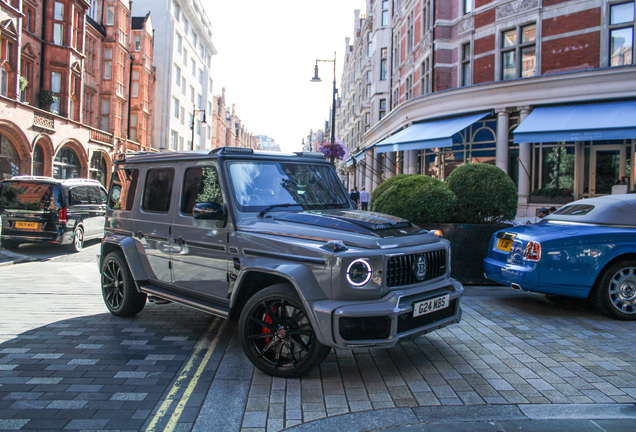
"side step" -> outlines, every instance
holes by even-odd
[[[196,296],[182,293],[177,293],[171,290],[147,284],[139,286],[140,291],[146,293],[151,296],[158,297],[165,300],[185,305],[186,306],[227,319],[229,315],[229,305],[216,302]]]

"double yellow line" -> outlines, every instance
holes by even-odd
[[[174,431],[186,405],[196,386],[212,354],[218,343],[227,323],[227,320],[215,317],[206,330],[204,336],[197,344],[194,351],[177,379],[149,425],[146,429],[146,432],[155,432],[159,431],[170,432]],[[158,426],[161,421],[167,416],[168,412],[175,401],[177,402],[173,412],[165,426]],[[205,351],[204,356],[192,377],[190,377],[191,373],[195,366],[195,360]],[[183,395],[178,400],[177,393],[185,387]],[[212,339],[212,337],[216,332],[216,336]]]

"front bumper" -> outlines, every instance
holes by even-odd
[[[461,321],[462,312],[460,302],[464,287],[455,280],[446,278],[435,283],[398,290],[391,292],[381,299],[372,301],[352,301],[324,300],[311,303],[310,308],[317,324],[316,332],[322,344],[341,348],[365,348],[370,347],[385,348],[394,346],[400,339],[427,333]],[[450,306],[428,314],[413,318],[413,305],[420,301],[439,297],[449,293]]]

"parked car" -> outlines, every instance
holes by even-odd
[[[2,221],[2,246],[8,249],[15,249],[22,243],[32,243],[36,242],[63,245],[75,252],[82,250],[85,240],[103,237],[107,192],[97,180],[81,179],[60,180],[47,177],[31,176],[17,176],[1,182],[0,187],[0,209],[4,210]]]
[[[600,311],[613,318],[627,320],[636,320],[636,194],[602,196],[572,202],[546,217],[540,223],[505,229],[494,234],[491,240],[487,257],[484,261],[485,274],[487,278],[515,289],[548,294],[592,299]]]
[[[108,309],[116,316],[132,316],[143,310],[147,299],[181,303],[224,318],[239,318],[239,337],[247,357],[262,371],[279,377],[299,377],[320,363],[333,348],[390,348],[401,339],[426,333],[461,321],[460,299],[464,287],[450,277],[450,243],[400,218],[355,209],[334,170],[322,153],[302,153],[256,152],[251,149],[226,147],[207,152],[164,153],[121,155],[116,159],[108,203],[105,234],[99,261],[103,298]]]

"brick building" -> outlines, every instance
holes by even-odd
[[[233,103],[231,110],[227,109],[226,112],[226,131],[225,146],[248,147],[259,151],[261,148],[259,144],[259,138],[252,133],[247,131],[240,118],[236,115],[235,106]]]
[[[130,139],[129,119],[138,109],[130,104],[132,51],[134,52],[129,4],[113,0],[87,2],[83,0],[65,0],[42,3],[30,0],[15,0],[9,3],[0,2],[0,34],[2,49],[2,61],[0,68],[0,178],[27,174],[51,176],[58,178],[85,177],[96,178],[106,185],[113,158],[117,152],[142,149],[149,137],[136,135],[140,142]],[[152,32],[150,18],[146,15],[144,30],[148,36],[145,51],[152,65]],[[152,94],[151,84],[145,94]]]
[[[633,189],[636,128],[636,68],[632,54],[635,28],[634,1],[582,0],[450,0],[368,0],[366,16],[356,15],[353,43],[348,44],[336,130],[354,156],[342,165],[356,183],[372,189],[383,179],[399,173],[421,173],[444,179],[458,165],[471,162],[493,163],[509,174],[519,189],[519,216],[533,216],[535,208],[549,203],[540,195],[548,190],[571,190],[569,200],[611,193],[611,185],[624,180]]]

